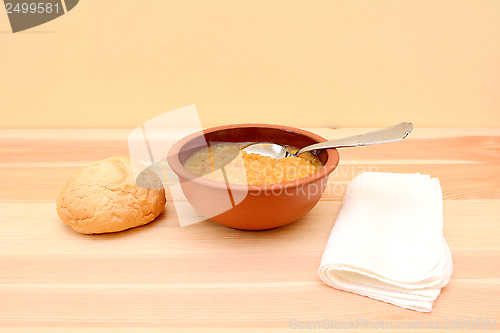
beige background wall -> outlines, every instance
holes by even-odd
[[[121,0],[81,0],[79,5],[63,17],[25,32],[12,34],[4,11],[0,11],[0,128],[65,127],[134,127],[150,118],[172,109],[196,103],[204,126],[238,122],[273,122],[306,127],[383,126],[402,121],[413,121],[418,126],[500,126],[500,1],[464,0],[376,0],[372,1],[296,0],[155,0],[143,1]]]

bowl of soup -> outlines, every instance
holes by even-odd
[[[257,154],[248,154],[241,149],[253,143],[276,143],[284,146],[292,153],[305,146],[326,141],[323,137],[302,129],[279,125],[263,124],[238,124],[210,128],[187,136],[175,143],[170,149],[167,160],[169,165],[179,178],[181,188],[189,203],[203,216],[215,222],[232,228],[246,230],[264,230],[283,226],[299,219],[309,212],[319,201],[327,185],[328,177],[338,165],[339,157],[336,149],[315,150],[296,157],[292,156],[280,160]]]

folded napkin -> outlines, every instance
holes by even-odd
[[[448,283],[452,270],[452,259],[450,250],[443,236],[443,215],[442,194],[439,180],[426,175],[365,172],[356,177],[349,185],[340,210],[326,246],[318,273],[321,279],[327,284],[338,289],[362,295],[416,311],[430,312],[434,302],[440,293],[442,287]]]

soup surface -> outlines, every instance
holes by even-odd
[[[209,147],[203,148],[197,151],[185,162],[184,167],[189,171],[199,176],[212,180],[231,183],[256,185],[281,183],[291,181],[311,175],[320,169],[322,165],[318,158],[310,153],[301,154],[300,157],[291,156],[283,159],[276,159],[258,154],[248,154],[240,149],[249,144],[221,143],[211,143]],[[298,149],[291,147],[286,147],[290,152],[295,153]]]

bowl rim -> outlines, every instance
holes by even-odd
[[[337,167],[339,162],[339,155],[337,149],[333,148],[326,149],[328,156],[328,160],[326,164],[316,172],[308,176],[296,180],[272,184],[263,184],[255,185],[228,183],[207,179],[199,176],[185,169],[179,159],[179,152],[187,143],[200,136],[218,131],[232,129],[252,127],[269,128],[293,132],[297,134],[304,135],[318,142],[324,142],[328,140],[319,135],[303,129],[294,127],[276,124],[256,123],[242,123],[238,124],[223,125],[212,127],[195,132],[184,137],[179,140],[172,145],[168,152],[167,161],[170,167],[177,176],[200,185],[223,189],[238,190],[253,192],[257,191],[284,190],[301,186],[312,183],[329,176]]]

